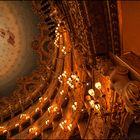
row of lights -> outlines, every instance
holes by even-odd
[[[68,78],[67,83],[73,90],[74,86],[73,82],[76,81],[74,82],[79,82],[79,78],[76,74],[72,74],[71,77]]]
[[[49,114],[51,112],[55,112],[59,109],[58,108],[57,106],[53,107],[55,106],[50,106],[48,109]]]
[[[20,119],[24,119],[23,118],[27,120],[28,118],[29,120],[30,116],[26,114],[21,114],[20,117]]]
[[[72,109],[75,111],[77,108],[77,102],[74,102],[73,106],[72,104]]]
[[[58,31],[60,27],[60,24],[58,22],[56,29],[55,28],[56,38],[54,42],[54,44],[56,47],[60,47],[59,46],[57,43],[60,37],[62,37],[62,35],[60,35],[60,33]]]
[[[98,111],[99,111],[101,107],[100,104],[96,103],[95,102],[95,101],[90,99],[89,102],[89,103],[92,109],[93,108]],[[94,98],[95,96],[95,91],[93,89],[89,89],[88,92],[89,95]],[[95,84],[95,88],[99,90],[101,90],[101,84],[102,83],[98,82],[96,83]]]
[[[65,46],[64,45],[61,51],[64,53],[62,54],[66,55],[67,54]]]
[[[59,124],[59,125],[61,128],[61,129],[65,130],[63,129],[67,128],[67,130],[71,131],[72,129],[72,124],[71,123],[67,125],[67,120],[64,120],[64,121]]]
[[[61,74],[63,75],[59,75],[58,79],[60,83],[63,83],[63,78],[67,78],[67,72],[65,71]]]
[[[29,133],[33,134],[38,135],[37,129],[38,131],[37,127],[32,127],[29,129]]]
[[[60,95],[63,95],[64,91],[65,90],[61,90],[60,93]]]
[[[43,98],[44,97],[40,97],[39,100],[39,102],[42,102],[47,100],[47,97]]]

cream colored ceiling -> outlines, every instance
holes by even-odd
[[[23,1],[0,1],[0,10],[1,8],[0,17],[0,95],[8,95],[14,88],[16,84],[16,79],[21,76],[26,75],[30,73],[34,67],[35,63],[35,53],[32,49],[31,47],[31,43],[33,39],[33,37],[37,35],[38,31],[36,27],[38,22],[38,18],[35,16],[31,10],[31,2]]]

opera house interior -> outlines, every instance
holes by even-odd
[[[89,139],[140,139],[140,46],[140,1],[94,0],[37,0],[31,1],[25,0],[13,1],[0,1],[0,95],[0,140],[9,139],[18,140],[25,139],[68,139],[72,140]]]

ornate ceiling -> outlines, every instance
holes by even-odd
[[[34,37],[34,36],[38,34],[38,30],[36,27],[39,20],[35,16],[31,10],[31,6],[32,5],[27,2],[22,2],[16,1],[12,2],[8,1],[0,1],[0,9],[2,9],[0,15],[0,44],[0,92],[0,96],[6,96],[11,94],[15,88],[17,81],[16,83],[17,78],[28,74],[35,68],[36,58],[35,53],[31,47],[32,41]],[[31,20],[26,20],[26,19],[30,19]]]

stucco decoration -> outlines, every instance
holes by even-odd
[[[134,81],[130,80],[129,76],[128,75],[128,69],[127,69],[124,67],[117,67],[111,74],[110,78],[111,82],[111,88],[114,90],[121,96],[125,106],[126,110],[132,114],[136,115],[140,115],[140,82],[138,81]]]

